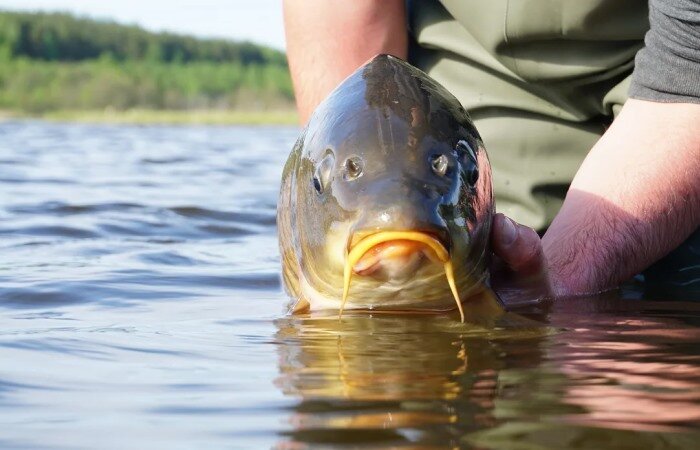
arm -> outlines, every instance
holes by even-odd
[[[593,148],[576,174],[562,208],[543,239],[544,253],[547,259],[554,291],[560,294],[578,294],[613,287],[647,267],[673,249],[697,229],[700,222],[700,49],[700,0],[651,0],[649,4],[650,29],[645,38],[645,47],[638,53],[628,101],[610,128]]]
[[[288,58],[301,122],[305,124],[313,110],[336,85],[374,55],[381,53],[388,53],[405,59],[407,54],[407,36],[404,0],[284,0],[284,16]]]
[[[689,236],[700,225],[700,104],[660,103],[630,99],[610,128],[593,148],[576,174],[562,208],[543,238],[542,243],[553,289],[556,295],[571,295],[594,292],[613,287],[644,269],[673,249]]]
[[[559,296],[583,294],[611,288],[647,267],[673,249],[700,225],[700,45],[700,0],[650,0],[650,29],[645,38],[646,47],[638,53],[628,101],[610,128],[592,149],[575,176],[563,205],[541,242],[524,227],[494,227],[494,249],[516,275],[548,267],[552,290]],[[507,230],[517,229],[514,241],[508,241]]]
[[[629,99],[610,128],[591,150],[574,178],[562,208],[541,241],[534,231],[499,214],[495,219],[492,237],[493,250],[507,266],[493,265],[495,286],[504,299],[532,299],[546,296],[565,297],[597,292],[614,287],[644,269],[683,242],[700,224],[700,104],[660,103]]]

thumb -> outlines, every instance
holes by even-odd
[[[533,229],[515,222],[501,213],[494,215],[491,243],[493,252],[512,270],[523,275],[533,274],[544,270],[545,262],[540,238]]]

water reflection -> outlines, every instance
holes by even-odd
[[[278,345],[280,374],[275,384],[287,395],[303,399],[290,419],[293,429],[280,447],[284,448],[292,443],[339,442],[346,439],[399,444],[442,446],[448,438],[456,443],[462,431],[490,426],[494,423],[493,408],[498,395],[498,380],[500,371],[504,366],[499,339],[515,339],[529,343],[528,362],[538,361],[540,343],[551,330],[545,326],[497,328],[493,330],[462,324],[450,317],[349,316],[340,321],[335,317],[312,317],[286,318],[277,321],[276,341]],[[351,430],[362,430],[361,436]]]
[[[700,338],[700,331],[697,327],[699,313],[697,304],[677,302],[639,302],[613,295],[607,295],[593,300],[583,299],[556,305],[550,319],[572,331],[557,339],[549,350],[548,359],[553,360],[569,380],[565,396],[567,402],[583,406],[588,413],[584,417],[569,418],[574,421],[643,430],[655,430],[700,424],[700,357],[697,353],[697,343]]]
[[[641,303],[612,296],[577,300],[533,316],[545,325],[511,316],[492,329],[463,325],[447,317],[350,316],[338,321],[336,317],[289,317],[276,321],[275,342],[279,356],[279,376],[275,383],[286,396],[300,399],[288,419],[291,430],[283,434],[276,448],[305,448],[309,445],[339,446],[351,444],[373,448],[593,448],[696,448],[700,418],[700,357],[695,354],[700,330],[672,317],[678,304]],[[657,315],[649,316],[651,307]]]
[[[463,326],[452,316],[343,316],[285,317],[274,212],[281,167],[299,130],[222,127],[142,127],[73,125],[19,122],[0,125],[0,448],[272,448],[481,448],[512,450],[556,448],[695,449],[700,441],[700,303],[690,301],[693,292],[625,290],[606,297],[558,302],[552,311],[520,311],[545,326],[523,322],[511,315],[495,330]]]

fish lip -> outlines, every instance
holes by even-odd
[[[465,318],[460,296],[455,281],[452,257],[449,251],[449,247],[445,246],[442,241],[433,234],[429,234],[434,230],[424,231],[405,230],[397,231],[383,230],[375,233],[371,233],[356,242],[351,241],[346,250],[345,263],[343,271],[343,287],[341,303],[338,316],[340,321],[348,298],[354,263],[361,258],[372,248],[382,243],[405,239],[420,242],[424,244],[430,248],[437,259],[443,264],[446,278],[460,314],[462,324]],[[378,233],[395,234],[400,235],[392,239],[380,240],[382,239],[370,239]],[[371,240],[367,243],[363,242],[368,239]]]
[[[362,230],[354,232],[348,237],[348,241],[346,245],[346,254],[350,253],[355,246],[365,239],[377,234],[388,232],[415,232],[424,234],[433,238],[439,242],[451,257],[451,240],[447,231],[448,230],[432,229],[415,229],[392,229],[370,230]]]

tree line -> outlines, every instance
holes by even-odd
[[[284,52],[247,42],[234,42],[218,39],[202,39],[169,33],[153,33],[137,27],[76,17],[61,13],[28,13],[0,12],[0,109],[13,109],[36,113],[62,109],[98,109],[111,108],[119,110],[135,108],[156,109],[267,109],[292,108],[293,93]]]
[[[166,62],[190,62],[197,61],[220,62],[237,62],[243,65],[258,64],[286,65],[286,59],[282,52],[248,42],[232,42],[220,39],[198,39],[193,37],[169,33],[151,33],[139,27],[76,17],[66,13],[26,13],[0,12],[0,48],[7,56],[56,61],[78,61],[98,58],[106,54],[117,61],[132,60],[146,60]]]

